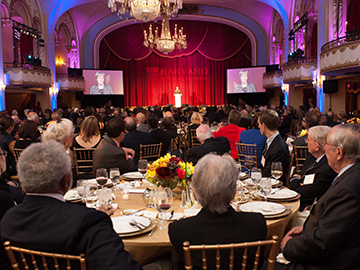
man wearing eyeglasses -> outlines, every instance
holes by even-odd
[[[303,226],[293,228],[283,239],[281,246],[284,257],[293,263],[283,266],[277,269],[360,269],[360,229],[360,139],[360,125],[350,124],[346,124],[333,127],[328,136],[325,148],[326,156],[330,166],[338,175],[333,181],[331,186],[328,190],[317,203],[313,205],[308,218]]]

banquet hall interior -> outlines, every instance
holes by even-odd
[[[360,8],[357,0],[297,0],[185,1],[171,1],[168,7],[161,5],[160,17],[152,10],[142,13],[141,7],[131,11],[127,1],[120,7],[120,2],[109,0],[82,0],[70,1],[48,0],[6,0],[1,2],[1,17],[0,88],[0,109],[23,111],[24,108],[34,109],[38,101],[45,110],[59,107],[82,108],[91,105],[98,107],[108,104],[118,107],[126,107],[175,104],[175,89],[181,90],[181,104],[198,105],[215,105],[247,103],[265,105],[317,106],[322,113],[331,108],[335,112],[343,111],[352,112],[360,107],[359,83],[359,21],[356,16]],[[233,91],[232,84],[239,81],[238,76],[230,77],[231,70],[245,68],[251,72],[247,76],[257,85],[255,93]],[[92,96],[88,89],[96,83],[95,78],[96,69],[105,71],[105,84],[111,84],[114,91],[110,95]],[[263,72],[254,75],[251,71],[261,67]],[[169,51],[166,44],[169,40],[173,50]],[[161,32],[170,39],[160,37]],[[155,39],[156,31],[160,39]]]

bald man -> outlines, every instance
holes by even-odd
[[[146,119],[145,115],[143,113],[139,112],[140,113],[137,113],[135,118],[136,124],[136,130],[143,132],[149,132],[150,130],[149,126],[145,123]]]
[[[210,129],[208,125],[200,125],[196,130],[197,138],[201,144],[190,149],[189,154],[188,161],[196,164],[198,160],[204,156],[209,153],[214,153],[218,155],[221,155],[225,153],[229,153],[230,149],[230,144],[229,140],[225,137],[220,137],[214,138]]]

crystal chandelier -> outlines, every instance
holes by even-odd
[[[126,14],[133,16],[137,19],[146,22],[154,20],[161,15],[170,17],[175,16],[182,7],[182,0],[108,0],[108,6],[112,12],[116,12],[121,19]]]
[[[158,28],[155,29],[155,34],[153,36],[152,25],[149,26],[149,35],[144,29],[144,46],[149,47],[152,49],[156,46],[156,49],[164,54],[167,54],[173,51],[175,49],[175,45],[178,50],[186,49],[187,47],[186,35],[183,32],[183,26],[178,32],[177,28],[177,24],[175,24],[174,33],[172,37],[169,24],[169,18],[167,15],[163,18],[160,38],[158,35]]]

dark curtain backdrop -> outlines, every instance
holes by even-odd
[[[182,103],[197,105],[205,104],[210,105],[217,105],[226,103],[226,69],[231,68],[251,66],[251,46],[250,41],[246,35],[240,31],[229,26],[215,23],[188,21],[170,21],[170,26],[173,35],[174,24],[178,23],[178,28],[182,26],[187,37],[188,47],[181,51],[175,50],[168,55],[164,55],[156,51],[152,51],[143,45],[144,38],[143,33],[144,29],[148,30],[149,24],[138,24],[120,28],[108,34],[102,41],[100,45],[100,69],[119,69],[124,70],[124,83],[125,105],[130,106],[158,105],[175,104],[174,91],[178,86],[182,93]],[[154,31],[158,24],[153,24]]]
[[[19,62],[23,63],[25,62],[25,58],[29,55],[35,56],[37,55],[34,55],[33,46],[33,40],[34,38],[32,36],[28,35],[21,34],[20,41],[20,54],[21,60],[20,58]]]

